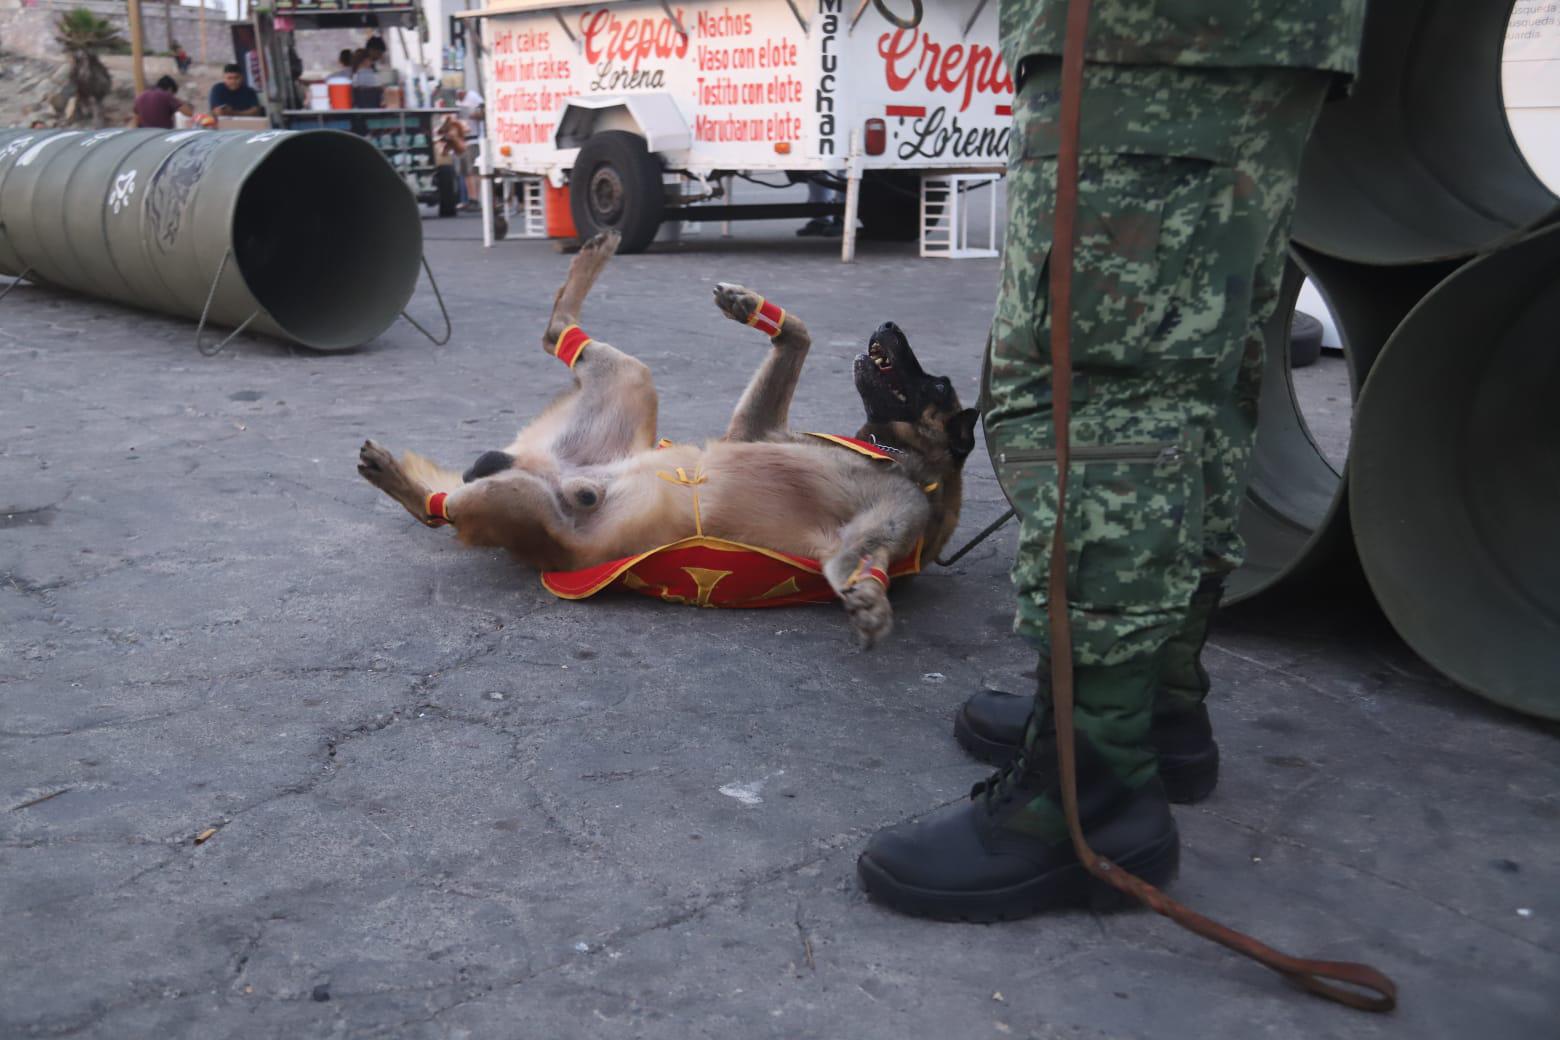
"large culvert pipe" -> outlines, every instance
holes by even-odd
[[[197,320],[211,298],[209,321],[232,328],[241,324],[321,351],[356,347],[384,331],[403,310],[415,287],[422,250],[421,220],[415,199],[389,163],[365,139],[334,131],[213,132],[115,129],[100,131],[22,131],[0,135],[0,274],[28,275],[39,282]]]
[[[1373,264],[1405,264],[1470,256],[1543,216],[1557,201],[1526,165],[1507,125],[1501,91],[1501,59],[1512,0],[1369,0],[1359,78],[1349,98],[1326,105],[1303,160],[1294,237],[1305,246],[1341,259]]]
[[[1392,335],[1363,388],[1356,416],[1350,478],[1353,530],[1364,571],[1378,600],[1397,631],[1423,658],[1458,683],[1490,699],[1525,712],[1560,720],[1560,387],[1560,225],[1553,225],[1470,262],[1425,297]]]
[[[1267,349],[1250,481],[1239,526],[1247,547],[1247,563],[1231,577],[1227,597],[1231,603],[1254,595],[1293,577],[1328,583],[1359,579],[1348,527],[1344,474],[1323,454],[1309,430],[1293,386],[1289,347],[1289,324],[1304,277],[1309,276],[1323,297],[1338,328],[1349,372],[1351,397],[1364,382],[1372,364],[1401,318],[1456,265],[1443,264],[1371,269],[1323,257],[1296,247],[1286,268],[1277,311],[1266,331]]]

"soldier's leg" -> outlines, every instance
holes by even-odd
[[[1277,307],[1286,260],[1301,154],[1331,84],[1324,73],[1297,72],[1277,78],[1246,74],[1253,111],[1247,125],[1262,129],[1236,135],[1234,166],[1242,188],[1237,193],[1238,217],[1253,226],[1266,226],[1267,236],[1253,278],[1251,303],[1240,361],[1228,392],[1218,395],[1216,408],[1205,428],[1203,469],[1205,493],[1203,573],[1184,622],[1166,646],[1154,726],[1164,735],[1160,754],[1186,757],[1187,767],[1200,769],[1209,789],[1217,774],[1217,756],[1203,703],[1211,684],[1200,658],[1228,576],[1244,563],[1245,549],[1238,530],[1256,435],[1259,397],[1267,347],[1264,332]]]
[[[1156,728],[1167,734],[1160,757],[1175,756],[1181,768],[1195,769],[1201,778],[1198,787],[1210,790],[1217,779],[1218,753],[1203,703],[1212,685],[1201,659],[1211,625],[1220,604],[1228,576],[1243,563],[1244,546],[1237,530],[1255,438],[1258,402],[1266,352],[1264,328],[1276,305],[1287,247],[1291,206],[1274,226],[1254,281],[1253,310],[1233,387],[1217,403],[1205,429],[1203,468],[1205,499],[1201,575],[1182,624],[1166,643],[1154,711]]]
[[[1272,76],[1259,73],[1223,72],[1200,93],[1239,97],[1246,112],[1224,141],[1235,180],[1228,221],[1244,242],[1262,241],[1261,254],[1253,272],[1244,341],[1239,354],[1203,369],[1201,386],[1187,388],[1187,398],[1197,403],[1191,414],[1203,430],[1204,545],[1201,575],[1182,621],[1166,643],[1150,735],[1173,801],[1195,801],[1209,794],[1217,780],[1218,754],[1201,700],[1209,687],[1199,657],[1227,575],[1243,558],[1237,524],[1252,447],[1263,362],[1262,328],[1277,304],[1300,152],[1327,88],[1326,76],[1304,72]],[[998,765],[1010,758],[1022,740],[1025,707],[1014,695],[986,689],[969,698],[956,717],[956,735],[975,756]],[[987,421],[1024,400],[1022,388],[1018,394],[1005,390],[987,408]],[[1007,370],[1001,357],[993,361],[999,374]],[[1230,307],[1232,318],[1240,311],[1238,301]]]
[[[1081,817],[1094,848],[1151,881],[1162,882],[1175,872],[1178,846],[1148,740],[1152,701],[1164,644],[1180,629],[1202,568],[1204,437],[1221,397],[1233,386],[1244,343],[1255,269],[1269,230],[1240,219],[1243,182],[1224,151],[1250,106],[1239,85],[1185,70],[1096,68],[1085,96],[1085,130],[1096,128],[1095,150],[1082,157],[1074,281],[1074,465],[1066,513],[1070,615],[1073,621]],[[1026,913],[1091,897],[1066,846],[1045,684],[1041,685],[1020,758],[977,790],[972,802],[875,836],[859,866],[868,893],[908,912],[984,918]],[[1055,140],[1055,82],[1027,82],[1015,104],[1022,156],[1013,164],[1007,246],[986,394],[988,441],[1005,488],[1024,521],[1013,575],[1020,602],[1016,628],[1045,654],[1047,549],[1056,512],[1045,272],[1056,167],[1045,149]],[[1157,154],[1130,136],[1143,121],[1120,117],[1162,108],[1166,95],[1190,102],[1202,140],[1174,141],[1179,125],[1151,144],[1176,146]],[[1124,135],[1116,150],[1105,147],[1114,126]],[[1104,107],[1091,123],[1090,90]],[[990,849],[1021,847],[1021,855],[1000,857]]]
[[[1127,787],[1141,786],[1154,773],[1154,753],[1147,740],[1157,655],[1181,623],[1199,576],[1203,515],[1202,440],[1221,372],[1233,372],[1244,332],[1246,295],[1258,246],[1230,240],[1236,181],[1231,169],[1205,158],[1124,154],[1085,155],[1075,262],[1073,472],[1066,522],[1075,661],[1101,684],[1098,704],[1080,688],[1077,723]],[[987,429],[999,473],[1022,518],[1021,549],[1012,575],[1020,596],[1016,629],[1043,652],[1048,638],[1046,578],[1056,479],[1049,405],[1049,314],[1027,329],[1000,312],[994,331]],[[1042,177],[1054,177],[1054,163],[1041,160]],[[1043,309],[1044,283],[1035,287]]]
[[[1159,652],[1196,580],[1201,513],[1198,434],[1180,401],[1162,401],[1144,374],[1145,345],[1164,320],[1169,293],[1160,290],[1162,251],[1180,257],[1207,197],[1203,164],[1152,156],[1086,155],[1082,164],[1074,289],[1074,460],[1065,519],[1069,550],[1069,607],[1074,625],[1078,783],[1082,826],[1095,850],[1156,885],[1169,881],[1178,867],[1179,840],[1146,740]],[[857,865],[867,893],[899,910],[926,915],[988,920],[1092,902],[1102,894],[1081,868],[1067,843],[1048,697],[1036,698],[1021,756],[976,791],[970,801],[873,837]],[[1003,279],[989,362],[987,436],[1004,488],[1021,516],[1020,547],[1013,574],[1020,601],[1017,629],[1045,655],[1047,639],[1044,592],[1049,540],[1056,509],[1046,272],[1056,168],[1054,160],[1040,156],[1013,163]],[[1176,216],[1168,225],[1158,219],[1166,205]]]

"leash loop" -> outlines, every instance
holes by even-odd
[[[1079,144],[1084,66],[1090,0],[1069,0],[1061,75],[1060,145],[1049,283],[1052,319],[1051,346],[1054,436],[1056,441],[1057,501],[1048,572],[1048,612],[1051,635],[1052,695],[1064,816],[1075,853],[1092,876],[1131,896],[1189,931],[1260,963],[1307,992],[1359,1010],[1385,1013],[1396,1006],[1396,987],[1391,978],[1365,964],[1294,958],[1189,909],[1138,877],[1094,852],[1084,838],[1079,818],[1074,735],[1074,672],[1069,608],[1065,523],[1070,456],[1070,423],[1072,380],[1070,327],[1072,314],[1071,298],[1079,176]]]

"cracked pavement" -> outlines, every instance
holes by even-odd
[[[538,241],[479,248],[475,220],[427,221],[428,252],[457,323],[449,346],[432,348],[404,321],[357,353],[320,356],[250,336],[209,362],[193,352],[194,323],[22,286],[0,308],[0,1037],[1207,1037],[1552,1037],[1560,1014],[1560,764],[1555,730],[1482,703],[1434,675],[1360,603],[1284,597],[1227,611],[1207,654],[1225,775],[1211,801],[1177,811],[1185,848],[1176,897],[1294,954],[1370,961],[1400,982],[1402,1007],[1391,1017],[1366,1017],[1299,995],[1268,974],[1144,911],[966,927],[900,918],[865,901],[853,876],[856,853],[873,830],[959,799],[985,772],[951,740],[951,711],[979,683],[1022,688],[1033,661],[1009,633],[1009,528],[958,563],[895,586],[896,631],[875,653],[855,653],[837,610],[701,611],[620,595],[565,603],[497,552],[458,549],[448,531],[428,532],[353,471],[365,436],[463,466],[541,408],[567,377],[536,345],[567,259]],[[851,432],[860,417],[849,366],[873,326],[891,317],[971,403],[998,270],[994,261],[919,261],[910,247],[864,246],[860,263],[839,266],[828,242],[797,242],[784,223],[741,226],[731,242],[707,233],[657,254],[614,259],[587,306],[584,327],[649,362],[662,395],[662,434],[681,441],[718,433],[763,347],[708,304],[714,281],[739,280],[803,315],[816,339],[792,418],[795,428]],[[1005,507],[981,452],[971,460],[962,536],[967,538]],[[410,306],[424,323],[435,305],[425,283]]]

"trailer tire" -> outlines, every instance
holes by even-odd
[[[570,205],[575,226],[582,239],[612,228],[621,234],[618,253],[638,253],[653,240],[662,222],[664,196],[661,161],[648,150],[644,138],[630,132],[613,130],[592,134],[581,147],[570,176]]]
[[[861,183],[858,210],[862,237],[871,240],[904,242],[917,240],[920,235],[920,178],[918,174],[893,171],[871,171],[864,175]]]

